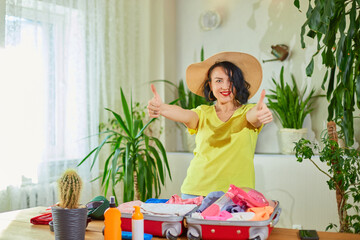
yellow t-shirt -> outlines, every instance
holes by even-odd
[[[254,104],[248,104],[242,106],[236,110],[231,118],[226,122],[221,121],[217,115],[214,106],[202,105],[193,110],[198,114],[199,120],[197,129],[188,129],[191,135],[196,133],[195,143],[194,156],[187,171],[187,175],[181,187],[181,192],[185,194],[200,195],[205,196],[214,191],[227,191],[230,184],[240,187],[246,187],[255,188],[254,156],[257,138],[262,127],[258,128],[253,127],[246,119],[246,112],[256,105]]]

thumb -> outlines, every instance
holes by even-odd
[[[156,90],[155,86],[152,84],[151,85],[151,89],[155,97],[159,98],[160,97]]]
[[[260,99],[259,100],[257,104],[257,108],[259,111],[262,107],[264,98],[265,98],[265,93],[266,95],[264,88],[261,93]]]

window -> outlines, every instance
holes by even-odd
[[[0,88],[0,108],[3,112],[0,122],[2,162],[6,164],[6,168],[0,168],[0,190],[9,185],[20,185],[26,182],[53,181],[65,168],[75,164],[79,158],[83,157],[87,151],[87,142],[82,139],[89,135],[88,122],[88,98],[85,63],[85,45],[84,30],[81,25],[82,17],[78,10],[56,5],[48,6],[45,2],[25,1],[25,4],[36,3],[36,10],[32,6],[12,6],[17,11],[10,11],[6,13],[5,22],[5,48],[0,50],[0,61],[1,65],[0,77],[3,87]]]

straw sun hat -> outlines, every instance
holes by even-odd
[[[243,74],[244,78],[250,85],[249,92],[250,92],[249,99],[256,93],[260,86],[262,81],[262,69],[260,64],[258,60],[254,57],[248,54],[239,52],[223,52],[216,54],[201,62],[189,65],[186,71],[186,80],[189,90],[198,95],[204,97],[203,91],[203,87],[204,83],[207,79],[208,70],[211,66],[217,62],[228,61],[234,64],[240,68]]]

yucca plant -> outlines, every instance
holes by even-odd
[[[272,80],[275,86],[275,89],[268,90],[273,94],[266,95],[269,102],[268,107],[273,110],[276,116],[280,121],[283,128],[302,129],[305,118],[313,109],[311,107],[313,103],[314,98],[323,95],[314,96],[315,91],[313,88],[310,92],[308,96],[304,99],[307,87],[305,87],[304,91],[300,92],[297,86],[294,76],[291,73],[291,77],[293,86],[292,89],[289,84],[284,82],[284,67],[282,67],[280,73],[280,82],[277,82],[273,77]]]
[[[155,119],[152,119],[144,125],[143,120],[135,117],[131,100],[129,106],[122,90],[120,88],[123,116],[111,110],[106,108],[106,110],[112,113],[120,127],[120,131],[111,129],[98,133],[104,138],[101,143],[88,154],[79,164],[80,165],[87,160],[93,155],[91,166],[91,170],[98,159],[99,154],[105,145],[110,145],[110,151],[105,161],[103,174],[100,176],[104,194],[105,196],[111,187],[112,194],[116,196],[115,188],[119,182],[123,182],[124,189],[123,194],[124,203],[135,199],[143,201],[154,196],[154,192],[157,198],[161,192],[161,186],[164,185],[166,171],[171,179],[171,174],[164,146],[158,138],[146,135],[144,131]]]

